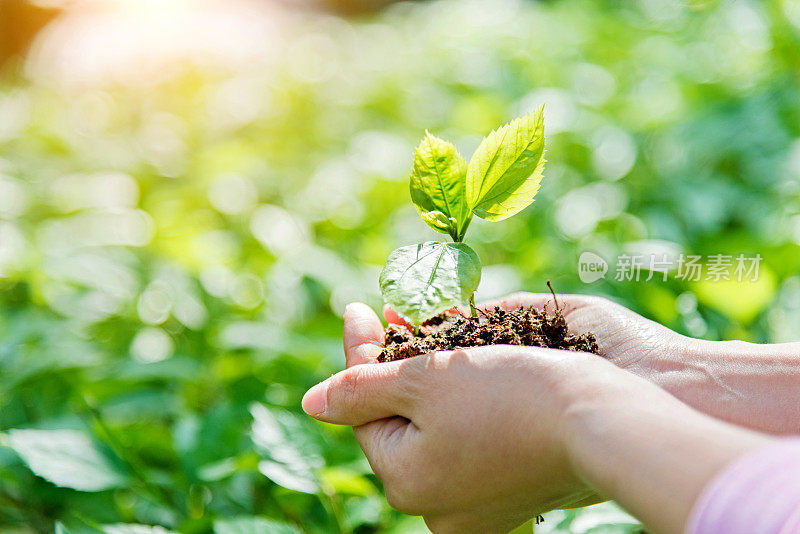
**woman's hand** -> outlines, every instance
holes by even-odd
[[[616,499],[650,524],[668,531],[681,527],[698,492],[716,470],[760,439],[700,415],[653,385],[594,355],[529,347],[495,346],[426,355],[397,362],[374,364],[383,342],[382,324],[368,306],[350,305],[345,315],[345,350],[348,368],[310,390],[302,401],[306,412],[323,421],[351,425],[376,474],[384,484],[389,502],[400,511],[423,516],[433,532],[505,532],[535,515],[554,508],[578,506],[597,500],[597,494]],[[688,450],[709,450],[705,458],[685,454]],[[724,445],[716,445],[720,435]],[[668,442],[673,450],[663,450]]]
[[[558,303],[570,329],[575,333],[593,332],[596,336],[601,355],[618,366],[652,382],[699,411],[729,422],[757,430],[778,434],[800,434],[800,343],[761,345],[738,341],[716,342],[689,338],[647,319],[605,298],[581,295],[558,295]],[[480,305],[482,309],[498,306],[508,309],[523,306],[547,307],[552,313],[555,309],[552,295],[523,292]],[[383,310],[387,321],[395,323],[403,322],[390,308]]]
[[[450,352],[442,352],[391,363],[373,364],[382,346],[383,328],[376,315],[366,305],[351,305],[345,315],[345,347],[349,368],[310,390],[303,401],[304,410],[320,420],[355,426],[357,437],[377,476],[383,481],[390,505],[403,512],[423,516],[434,532],[504,532],[542,512],[555,508],[582,504],[595,493],[573,471],[564,444],[562,421],[575,383],[588,375],[618,374],[623,372],[594,355],[524,347],[497,346]]]

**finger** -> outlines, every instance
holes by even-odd
[[[356,365],[338,373],[325,381],[312,387],[304,396],[302,406],[306,413],[317,419],[331,423],[356,426],[380,419],[399,415],[410,419],[417,401],[420,369],[424,364],[419,357],[400,361],[377,364]]]
[[[394,324],[404,326],[410,330],[414,330],[413,329],[412,325],[396,312],[388,305],[388,304],[384,306],[383,311],[384,319],[390,324]]]
[[[352,303],[347,306],[344,315],[344,325],[343,340],[346,363],[346,367],[368,363],[375,363],[378,356],[384,345],[384,329],[379,319],[373,310],[363,303]]]

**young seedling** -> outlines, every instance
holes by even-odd
[[[518,213],[532,203],[540,185],[545,162],[543,107],[497,129],[484,138],[468,164],[452,144],[427,133],[416,150],[410,184],[411,198],[421,217],[431,228],[450,236],[453,242],[433,241],[401,247],[391,253],[380,276],[380,286],[385,301],[417,329],[422,322],[447,309],[468,301],[473,317],[478,317],[473,295],[481,279],[481,262],[474,250],[463,242],[473,216],[494,222],[506,219]]]

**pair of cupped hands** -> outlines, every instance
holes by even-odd
[[[602,356],[542,348],[498,345],[434,353],[389,363],[375,363],[385,341],[382,323],[370,307],[359,303],[348,305],[344,317],[344,345],[347,368],[309,390],[302,401],[304,411],[320,421],[351,426],[372,468],[384,485],[389,504],[401,512],[422,516],[433,532],[505,532],[547,510],[588,505],[610,497],[598,494],[585,452],[587,426],[602,434],[603,418],[631,406],[645,406],[653,413],[670,413],[679,421],[690,408],[654,383],[675,355],[683,352],[691,340],[603,298],[577,295],[559,296],[559,304],[571,331],[578,333],[590,331],[596,335]],[[555,307],[550,295],[519,293],[481,307],[545,306],[552,313]],[[403,321],[388,307],[383,313],[390,324]]]

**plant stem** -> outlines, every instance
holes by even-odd
[[[553,296],[555,305],[557,312],[559,308],[555,292],[551,284],[551,281],[548,279],[546,283],[551,292]]]
[[[455,242],[459,242],[463,241],[464,238],[467,230],[471,222],[472,218],[471,214],[470,216],[466,221],[459,235],[455,238],[454,239]]]
[[[451,233],[451,237],[454,242],[462,242],[472,219],[471,213],[470,216],[466,221],[462,229],[461,230],[460,234],[454,236]],[[469,304],[472,318],[478,318],[478,312],[477,308],[475,304],[474,293],[469,296]]]

